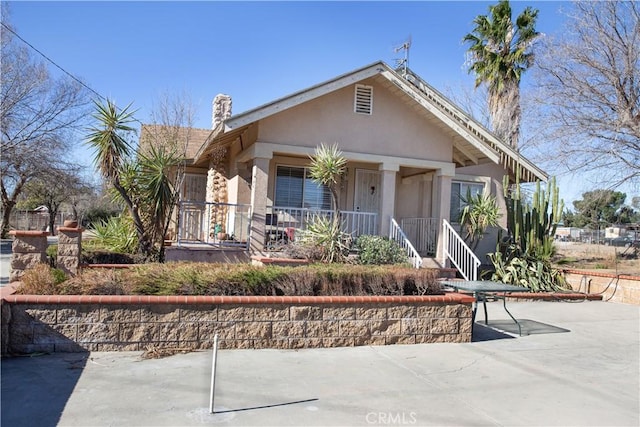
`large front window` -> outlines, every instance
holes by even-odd
[[[450,216],[451,222],[458,223],[461,219],[463,208],[468,205],[467,201],[469,196],[474,197],[484,192],[484,184],[480,183],[464,182],[453,182],[452,185],[451,195]]]
[[[309,169],[301,167],[277,166],[275,192],[275,205],[279,207],[311,208],[318,209],[331,209],[331,196],[328,187],[315,183],[309,175]]]

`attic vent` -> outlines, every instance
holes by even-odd
[[[373,87],[364,85],[356,85],[355,89],[355,93],[354,108],[356,113],[371,115],[372,114],[373,92]]]

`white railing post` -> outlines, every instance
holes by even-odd
[[[443,265],[445,265],[448,258],[455,267],[456,267],[465,280],[469,281],[473,281],[477,280],[477,273],[480,266],[481,262],[456,231],[451,226],[448,221],[443,219]]]
[[[391,218],[390,223],[390,227],[389,238],[394,241],[398,243],[405,251],[411,262],[414,268],[420,268],[423,262],[421,257],[407,237],[394,218]]]

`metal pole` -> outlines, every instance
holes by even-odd
[[[216,365],[217,361],[218,339],[218,333],[214,337],[213,355],[212,362],[211,386],[210,395],[210,405],[209,409],[211,414],[215,413],[214,412],[214,399],[215,383]]]

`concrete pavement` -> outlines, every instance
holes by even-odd
[[[523,323],[525,336],[513,336],[476,323],[473,343],[408,345],[288,351],[276,350],[219,350],[214,414],[209,414],[211,351],[192,352],[159,359],[140,359],[141,352],[42,355],[10,358],[2,360],[2,425],[67,426],[332,425],[485,425],[639,426],[640,422],[640,330],[640,307],[602,302],[509,302],[509,310]],[[509,328],[509,321],[500,303],[489,303],[489,322]]]

